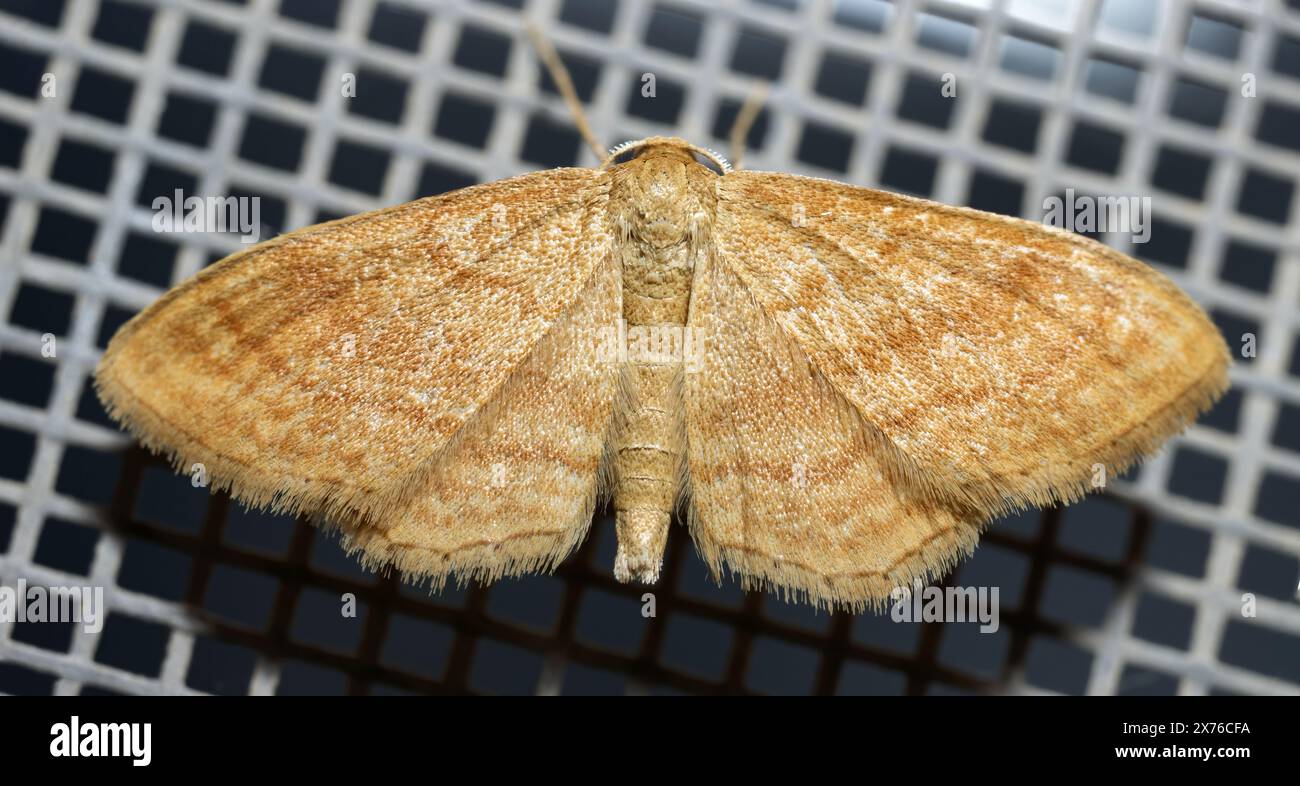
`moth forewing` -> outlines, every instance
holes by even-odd
[[[383,530],[425,490],[431,468],[473,429],[484,429],[541,342],[594,293],[617,314],[617,299],[607,300],[609,246],[604,175],[594,170],[570,169],[535,173],[301,230],[223,260],[169,293],[118,331],[97,370],[96,385],[106,408],[147,446],[168,456],[177,468],[205,464],[214,490],[226,489],[245,503]],[[503,531],[494,523],[475,538],[489,541]],[[437,353],[430,354],[429,331],[436,327]],[[475,533],[482,522],[467,520],[461,525]],[[506,226],[492,220],[505,205]],[[554,487],[553,494],[580,494]]]
[[[1228,348],[1205,312],[1162,274],[1097,242],[1035,223],[822,180],[774,173],[736,172],[721,181],[717,233],[718,259],[735,272],[761,306],[860,415],[888,440],[892,476],[924,495],[976,509],[987,515],[1078,498],[1090,488],[1095,463],[1117,474],[1187,425],[1227,388]],[[789,218],[795,205],[803,206],[810,221],[794,222]]]

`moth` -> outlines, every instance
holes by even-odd
[[[337,528],[366,564],[441,584],[450,576],[481,581],[554,568],[585,538],[597,506],[609,499],[615,512],[618,581],[655,582],[673,517],[680,512],[701,556],[717,578],[730,569],[747,588],[769,587],[822,607],[879,608],[896,588],[941,575],[973,548],[984,525],[1009,510],[1073,501],[1183,429],[1227,388],[1228,348],[1205,312],[1163,274],[1098,242],[1036,223],[811,177],[734,169],[720,155],[677,138],[653,137],[614,147],[597,168],[560,168],[488,183],[296,231],[233,254],[170,291],[117,332],[96,371],[97,391],[111,415],[182,471],[201,463],[213,485],[249,505],[302,514]]]

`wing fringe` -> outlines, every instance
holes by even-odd
[[[1178,396],[1167,401],[1142,421],[1132,424],[1121,434],[1094,446],[1068,461],[1050,463],[1033,473],[1028,469],[1011,476],[989,474],[988,479],[970,483],[940,486],[949,499],[984,511],[994,517],[1010,514],[1030,508],[1074,503],[1097,489],[1093,483],[1095,464],[1103,465],[1107,479],[1121,475],[1156,452],[1172,437],[1186,430],[1198,417],[1211,408],[1231,385],[1227,372],[1231,362],[1225,346],[1221,345],[1221,351],[1213,357],[1205,370]]]
[[[765,553],[747,545],[722,543],[711,537],[707,528],[698,524],[696,509],[689,510],[688,527],[697,548],[718,584],[728,573],[738,579],[744,590],[777,593],[784,601],[805,603],[830,612],[841,610],[856,614],[867,610],[877,613],[886,610],[893,599],[890,594],[901,588],[911,588],[918,581],[924,584],[940,579],[972,554],[989,519],[976,522],[964,521],[935,533],[900,557],[886,569],[825,574],[797,561]]]

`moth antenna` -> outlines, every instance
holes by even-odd
[[[620,155],[633,148],[641,142],[641,140],[627,140],[610,148],[604,153],[598,168],[604,169],[617,159]]]
[[[604,160],[605,150],[590,127],[580,100],[569,73],[554,47],[532,20],[525,23],[526,30],[540,58],[560,92],[581,135],[598,160]]]
[[[711,148],[703,148],[708,155],[712,157],[722,171],[722,174],[727,174],[735,169],[728,159],[717,151]]]
[[[769,92],[769,85],[765,82],[757,82],[738,113],[730,131],[729,138],[731,154],[731,168],[735,170],[741,169],[741,163],[744,150],[745,140],[751,128],[756,121]]]

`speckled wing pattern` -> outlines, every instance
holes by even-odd
[[[1099,463],[1113,476],[1188,424],[1227,387],[1228,348],[1205,313],[1162,274],[1097,242],[1035,223],[818,179],[742,170],[721,178],[714,237],[717,265],[730,273],[815,372],[864,422],[887,475],[912,495],[962,510],[977,521],[1013,509],[1076,499],[1089,489]],[[807,445],[819,440],[795,433]]]
[[[956,506],[911,495],[888,476],[888,443],[864,421],[757,303],[751,291],[742,284],[726,255],[721,253],[695,277],[690,327],[702,337],[705,349],[699,369],[685,375],[683,390],[691,494],[688,523],[697,547],[716,576],[727,566],[749,587],[773,586],[818,605],[858,608],[885,599],[892,590],[946,568],[973,548],[979,533],[978,521]]]
[[[622,313],[622,284],[612,257],[604,259],[568,315],[548,333],[499,390],[449,442],[419,468],[410,496],[369,521],[356,516],[329,523],[341,525],[349,551],[360,551],[365,565],[378,569],[392,565],[408,576],[427,577],[436,589],[454,572],[458,580],[492,581],[502,576],[553,569],[585,538],[599,499],[610,489],[603,475],[606,446],[613,425],[615,393],[618,389],[618,365],[601,354],[602,343]]]
[[[187,474],[199,462],[213,484],[249,504],[335,520],[372,557],[408,540],[432,573],[459,566],[473,574],[485,564],[480,542],[500,541],[489,575],[527,569],[562,555],[587,530],[614,387],[608,367],[575,362],[547,383],[539,377],[539,353],[582,351],[597,321],[608,325],[620,308],[617,292],[611,295],[610,235],[606,227],[608,190],[600,172],[587,169],[563,169],[525,175],[301,230],[224,259],[159,300],[118,331],[97,371],[97,386],[108,409],[149,447],[166,453]],[[408,531],[416,515],[455,531],[431,532],[419,539]],[[373,536],[358,541],[358,531],[384,522]],[[459,495],[458,501],[427,498],[442,493]],[[535,483],[520,483],[525,463]],[[490,527],[474,516],[491,514]]]

